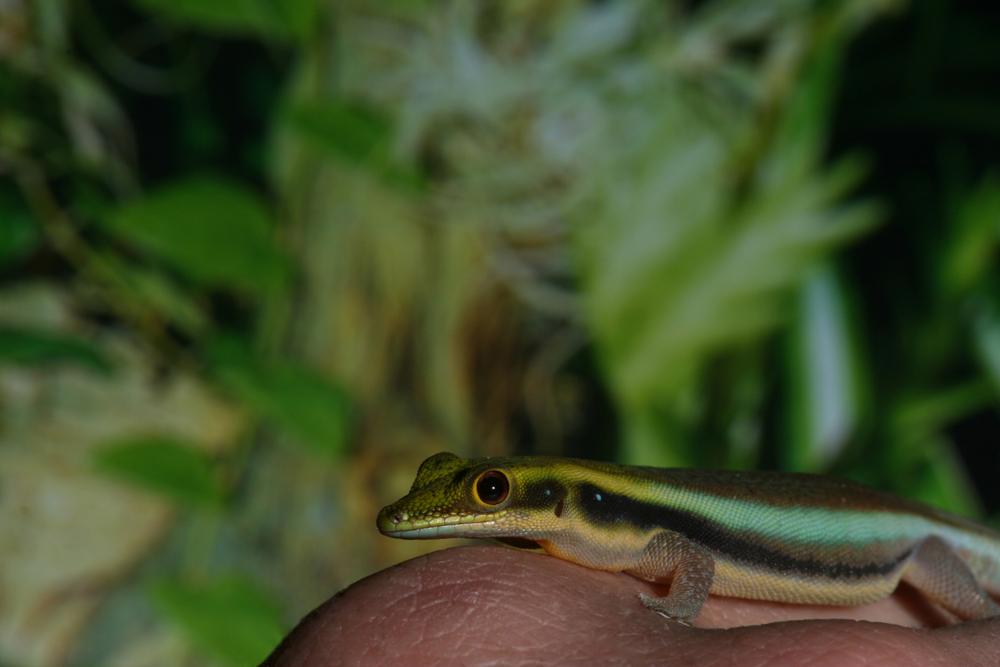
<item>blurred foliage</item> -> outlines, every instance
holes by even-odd
[[[1000,510],[997,398],[1000,394],[1000,185],[998,174],[996,9],[956,0],[801,0],[418,2],[6,0],[0,13],[0,488],[0,593],[13,601],[0,616],[0,663],[16,665],[240,665],[258,662],[294,621],[344,584],[434,545],[382,541],[370,524],[380,506],[405,492],[421,459],[443,449],[464,455],[565,454],[649,464],[834,471],[966,514]],[[15,524],[34,517],[28,542]]]
[[[347,397],[344,392],[314,372],[291,363],[257,362],[247,346],[235,339],[221,338],[210,342],[209,353],[212,374],[218,384],[260,414],[271,418],[299,437],[302,444],[331,457],[342,453],[348,436],[350,417]]]
[[[208,288],[229,288],[258,293],[281,289],[285,279],[284,260],[274,246],[273,225],[263,204],[237,186],[217,179],[195,177],[144,197],[140,201],[122,208],[108,222],[109,228],[118,236],[166,261],[193,283]]]
[[[161,492],[182,503],[212,507],[221,504],[223,493],[216,475],[210,462],[193,447],[177,442],[153,437],[139,440],[114,443],[98,451],[94,457],[97,467],[146,489]]]
[[[0,330],[0,363],[24,365],[28,366],[63,363],[71,361],[97,372],[106,373],[111,370],[111,365],[101,351],[87,341],[72,337],[55,335],[48,332],[17,330]]]
[[[165,615],[177,622],[194,641],[226,664],[241,665],[256,665],[265,658],[284,635],[279,608],[254,584],[246,580],[231,577],[216,580],[205,586],[193,587],[182,582],[159,580],[151,585],[151,597]]]

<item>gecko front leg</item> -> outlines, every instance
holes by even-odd
[[[625,570],[629,574],[648,581],[657,582],[671,581],[667,597],[659,598],[640,593],[639,597],[645,606],[656,613],[689,625],[700,612],[710,592],[714,575],[714,560],[709,553],[677,532],[663,529],[652,537],[643,551],[635,567]]]

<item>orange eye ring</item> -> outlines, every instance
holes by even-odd
[[[479,498],[484,504],[491,505],[497,505],[503,502],[507,498],[510,486],[507,477],[502,473],[498,471],[489,471],[480,476],[476,483],[476,492]]]

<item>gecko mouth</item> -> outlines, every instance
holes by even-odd
[[[385,525],[380,522],[379,529],[382,534],[389,537],[405,539],[431,539],[453,537],[484,537],[479,533],[494,526],[494,521],[475,523],[455,523],[414,528],[406,528],[400,529],[396,526]]]
[[[389,531],[381,530],[382,534],[389,537],[407,539],[431,539],[455,536],[455,532],[460,526],[454,525],[442,525],[440,526],[434,526],[404,530]],[[467,526],[461,526],[463,528]]]

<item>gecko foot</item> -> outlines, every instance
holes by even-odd
[[[644,593],[639,593],[638,597],[646,608],[664,617],[690,627],[694,617],[688,617],[678,612],[673,605],[669,604],[666,598],[653,597]]]

